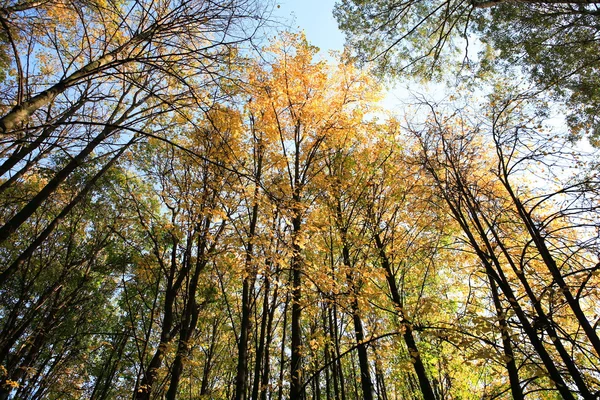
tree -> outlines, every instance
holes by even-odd
[[[506,84],[498,84],[485,106],[444,111],[425,102],[412,119],[383,118],[375,103],[380,88],[368,71],[358,71],[345,54],[324,62],[302,34],[283,33],[255,56],[237,46],[248,34],[235,38],[229,24],[246,27],[238,6],[252,6],[252,1],[215,2],[75,1],[71,8],[52,0],[13,2],[0,7],[0,69],[11,68],[0,82],[0,109],[14,125],[0,137],[0,399],[85,398],[101,400],[116,398],[313,399],[465,398],[595,398],[600,390],[597,324],[599,245],[597,164],[586,164],[541,125],[545,104],[527,96],[507,96]],[[467,9],[494,11],[523,4],[459,4]],[[430,4],[406,3],[406,10],[426,9]],[[48,20],[63,10],[63,19]]]
[[[265,158],[271,169],[270,181],[265,180],[271,198],[279,204],[284,216],[289,220],[291,232],[290,256],[289,263],[292,275],[291,351],[290,398],[296,400],[304,398],[302,380],[302,358],[303,352],[301,323],[303,304],[303,277],[306,273],[304,249],[309,238],[306,226],[311,205],[322,190],[318,185],[324,166],[323,161],[330,141],[335,142],[344,131],[361,121],[362,111],[357,107],[368,100],[372,82],[363,74],[346,65],[340,65],[338,70],[330,69],[323,61],[315,62],[316,49],[308,44],[302,35],[287,34],[271,50],[277,58],[266,68],[255,68],[251,76],[252,91],[249,106],[253,115],[262,117],[254,122],[256,130],[264,133]]]
[[[336,6],[335,14],[341,29],[346,32],[347,40],[361,64],[375,60],[379,74],[396,77],[406,73],[429,77],[448,71],[455,55],[463,51],[464,63],[469,64],[469,44],[475,37],[482,42],[483,48],[478,57],[479,66],[484,71],[492,67],[501,72],[508,66],[517,66],[536,83],[536,90],[550,90],[555,98],[566,102],[569,109],[568,121],[573,135],[590,134],[593,141],[598,141],[597,118],[600,98],[597,89],[599,65],[596,55],[598,51],[597,33],[599,9],[597,3],[586,1],[484,1],[437,1],[429,2],[386,0],[371,1],[345,0]]]
[[[162,309],[158,316],[163,318],[156,324],[160,332],[160,340],[148,362],[142,364],[143,373],[135,394],[137,399],[149,399],[156,390],[156,384],[171,343],[176,342],[175,354],[170,367],[166,398],[173,399],[177,396],[185,362],[190,352],[192,340],[196,331],[200,314],[205,304],[211,301],[213,288],[205,286],[203,277],[210,264],[214,262],[215,253],[224,246],[221,238],[226,226],[229,205],[227,201],[229,180],[234,178],[228,170],[219,167],[228,162],[228,149],[233,147],[238,133],[235,124],[220,125],[220,114],[227,114],[227,110],[214,110],[198,130],[180,139],[186,149],[205,156],[204,160],[198,160],[186,152],[173,149],[170,145],[162,143],[148,147],[139,167],[147,169],[147,179],[151,179],[158,188],[158,195],[167,211],[168,222],[162,226],[155,226],[151,219],[162,220],[160,214],[146,216],[140,212],[140,222],[145,228],[153,243],[153,253],[158,279],[157,284],[164,292]]]
[[[434,386],[431,382],[429,368],[426,361],[426,353],[422,351],[416,326],[427,317],[420,314],[420,306],[428,296],[424,289],[435,284],[437,264],[436,259],[438,243],[444,232],[444,219],[440,213],[425,211],[419,207],[428,203],[429,194],[427,186],[413,180],[414,172],[403,157],[404,150],[393,139],[388,141],[384,137],[374,147],[378,149],[376,157],[372,161],[374,170],[365,193],[361,197],[365,204],[364,219],[369,231],[375,260],[374,264],[381,268],[388,294],[409,360],[417,377],[419,388],[413,395],[419,392],[423,399],[435,399]],[[396,121],[390,121],[387,134],[393,137],[398,135]]]
[[[332,148],[332,154],[327,161],[327,172],[331,181],[329,191],[331,220],[337,231],[342,260],[341,269],[345,272],[355,336],[360,369],[360,376],[362,393],[365,400],[372,400],[375,394],[371,376],[369,359],[367,350],[365,329],[359,299],[362,295],[361,290],[366,276],[360,268],[361,261],[364,257],[359,245],[365,243],[359,239],[365,236],[365,230],[357,227],[359,216],[358,204],[352,202],[353,198],[351,194],[355,183],[356,171],[352,171],[352,165],[355,159],[352,149],[356,144],[349,146],[345,143],[360,142],[359,138],[352,134],[351,130],[347,129],[346,137],[342,143],[349,149]]]
[[[231,49],[238,42],[250,39],[256,28],[247,26],[252,19],[261,20],[261,10],[251,1],[243,0],[232,4],[216,2],[190,2],[170,1],[162,4],[137,2],[123,4],[111,3],[107,7],[91,2],[78,4],[74,14],[64,19],[67,25],[62,27],[58,34],[48,31],[49,43],[55,46],[61,60],[65,57],[61,76],[44,90],[38,92],[32,91],[31,97],[17,103],[13,109],[0,118],[0,125],[4,134],[20,129],[19,124],[27,122],[35,111],[48,104],[67,90],[87,80],[132,64],[143,64],[159,71],[167,72],[173,79],[191,87],[191,78],[200,72],[210,74],[217,71],[221,59],[230,59]],[[27,3],[27,8],[9,7],[7,14],[18,20],[20,12],[33,10],[43,14],[48,6],[44,3]],[[83,33],[82,41],[87,47],[70,52],[71,43],[65,42],[63,34],[79,37]],[[245,29],[249,29],[250,36],[246,36]]]
[[[585,273],[580,263],[589,262],[588,240],[583,241],[585,249],[579,245],[565,246],[561,244],[573,234],[581,238],[586,237],[587,223],[578,224],[593,209],[582,199],[581,184],[586,185],[585,194],[593,184],[586,177],[582,182],[570,183],[553,192],[537,188],[527,188],[523,183],[512,186],[519,175],[537,163],[552,163],[571,155],[556,148],[557,143],[548,142],[528,120],[520,102],[503,104],[490,115],[490,125],[495,155],[483,156],[474,143],[483,139],[477,132],[485,127],[483,123],[474,127],[460,114],[452,117],[444,117],[434,112],[428,123],[427,133],[414,131],[422,147],[421,157],[426,170],[435,180],[441,196],[448,205],[464,233],[466,242],[480,259],[488,279],[497,314],[504,307],[510,307],[517,319],[519,328],[530,343],[540,360],[534,362],[541,364],[563,398],[574,398],[573,390],[584,398],[593,398],[596,390],[595,380],[587,374],[584,359],[596,364],[597,353],[594,348],[595,332],[588,333],[588,318],[576,316],[584,312],[582,307],[586,302],[573,301],[570,285],[566,285],[565,278],[573,279],[572,284],[584,291],[585,283],[576,283],[576,276]],[[503,313],[499,321],[505,351],[513,347],[503,335],[510,322]],[[520,387],[514,365],[506,364],[511,380],[511,386]],[[553,200],[564,197],[567,203],[563,203],[564,212],[555,208]],[[573,342],[570,335],[577,335],[572,329],[585,332],[580,342]],[[556,262],[548,264],[551,253],[561,261],[561,269],[556,268]],[[571,308],[571,317],[557,318],[557,313],[566,312],[565,307]],[[502,306],[496,287],[502,292],[506,306]],[[554,243],[551,250],[542,243]],[[551,341],[546,342],[544,332]],[[526,355],[528,350],[520,348]],[[560,292],[563,296],[551,294]]]
[[[5,134],[1,150],[6,156],[0,170],[6,177],[0,190],[4,191],[32,170],[46,163],[55,154],[65,150],[73,156],[40,191],[25,201],[14,202],[22,205],[20,210],[6,210],[0,229],[0,242],[6,241],[49,199],[59,186],[97,151],[121,136],[151,132],[150,126],[164,126],[168,123],[194,125],[190,106],[208,110],[212,104],[203,104],[206,93],[210,91],[216,96],[218,85],[226,80],[235,81],[235,74],[221,74],[236,61],[234,47],[241,42],[251,39],[261,21],[261,8],[252,1],[243,1],[233,4],[173,1],[159,4],[137,2],[105,5],[92,2],[80,2],[72,9],[66,9],[63,18],[51,24],[43,24],[44,20],[58,10],[43,2],[20,3],[6,9],[5,22],[12,24],[14,29],[30,34],[24,56],[15,51],[14,62],[18,64],[35,57],[37,69],[22,71],[15,81],[5,82],[4,101],[7,107],[15,105],[0,120]],[[47,81],[41,83],[38,75],[43,75]],[[59,9],[63,6],[51,3]]]
[[[68,213],[60,214],[51,221],[52,229],[47,228],[48,219],[52,219],[55,210],[46,209],[36,217],[36,224],[28,224],[23,234],[44,239],[45,246],[28,247],[28,240],[16,240],[14,246],[4,248],[8,261],[18,254],[19,266],[2,284],[2,313],[7,317],[2,319],[1,361],[3,369],[0,397],[9,399],[12,392],[15,396],[33,398],[51,395],[62,392],[64,398],[76,398],[75,389],[81,390],[84,382],[93,375],[94,359],[86,361],[94,347],[100,348],[106,340],[123,338],[123,327],[111,325],[120,318],[110,300],[118,289],[118,277],[127,253],[122,251],[121,257],[115,257],[116,249],[122,250],[118,233],[126,229],[126,221],[134,216],[128,210],[128,203],[119,201],[114,189],[122,180],[125,173],[116,160],[123,154],[113,154],[111,160],[103,165],[103,159],[96,160],[95,165],[87,165],[87,171],[69,179],[68,190],[60,190],[53,206],[58,210],[70,209]],[[92,182],[87,180],[87,174],[93,174]],[[69,369],[74,376],[65,379]]]

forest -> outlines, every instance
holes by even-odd
[[[590,0],[338,0],[333,13],[346,38],[345,51],[323,55],[300,29],[290,29],[276,16],[277,2],[264,0],[0,0],[0,399],[116,399],[337,400],[600,399],[600,161],[600,2]],[[415,94],[408,105],[391,111],[380,104],[390,84],[409,81],[444,86],[444,99]]]

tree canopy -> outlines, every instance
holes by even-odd
[[[401,115],[379,107],[384,89],[373,70],[357,66],[347,52],[323,57],[301,32],[269,31],[269,5],[252,1],[110,1],[9,1],[0,7],[0,143],[0,399],[233,399],[237,400],[464,399],[596,399],[600,391],[600,248],[598,163],[595,154],[576,148],[546,117],[547,96],[518,92],[503,74],[482,98],[457,94],[441,104],[421,97]],[[383,47],[382,71],[400,74],[401,51],[425,50],[429,58],[406,58],[415,72],[423,74],[434,65],[443,71],[448,46],[467,26],[496,48],[481,59],[482,66],[519,65],[558,96],[569,96],[569,104],[591,107],[571,116],[573,132],[595,125],[585,114],[595,106],[593,91],[584,88],[594,80],[593,46],[580,35],[594,22],[593,4],[366,2],[340,3],[337,14],[355,29],[371,29],[370,42],[356,43],[364,56]],[[556,49],[534,42],[554,31]],[[560,64],[578,69],[572,75],[556,70]],[[558,22],[549,16],[571,8]],[[392,19],[395,33],[384,33]]]
[[[347,41],[360,63],[376,62],[378,74],[397,77],[403,74],[412,74],[426,77],[439,76],[451,69],[474,67],[482,72],[516,67],[534,82],[538,91],[550,91],[555,98],[565,102],[569,109],[568,122],[574,136],[590,135],[595,144],[599,134],[597,130],[599,96],[597,91],[600,66],[597,56],[600,9],[597,3],[588,1],[453,1],[343,0],[336,4],[335,15],[341,28],[346,34]],[[457,63],[460,67],[451,67]]]

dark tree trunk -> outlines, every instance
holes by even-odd
[[[284,305],[282,327],[282,334],[280,354],[279,384],[278,389],[278,393],[277,400],[283,400],[283,384],[285,365],[285,345],[286,341],[288,313],[289,300],[289,294],[286,294],[286,297]]]
[[[212,369],[212,362],[215,350],[217,339],[217,334],[219,323],[218,319],[215,319],[212,326],[211,343],[208,351],[206,355],[206,359],[205,364],[203,368],[202,380],[201,387],[200,396],[205,396],[209,394],[209,387],[210,373]]]
[[[117,130],[117,127],[106,127],[76,156],[52,178],[40,192],[35,196],[14,216],[0,228],[0,244],[9,238],[11,234],[15,232],[41,205],[74,170],[83,163],[86,157],[104,140]]]
[[[337,379],[339,386],[339,392],[336,393],[336,399],[339,394],[339,400],[346,400],[346,382],[344,378],[344,374],[341,361],[341,356],[340,345],[339,341],[340,337],[337,323],[339,319],[337,309],[337,304],[334,302],[332,307],[331,307],[329,316],[330,330],[333,334],[333,345],[334,349],[335,365],[334,369]]]
[[[419,351],[415,341],[411,322],[407,320],[404,311],[403,304],[389,260],[385,251],[385,246],[378,233],[374,233],[374,237],[381,261],[382,266],[385,271],[388,284],[393,303],[395,304],[400,322],[404,330],[403,337],[412,361],[414,360],[413,364],[419,383],[422,395],[425,400],[436,400],[435,396]]]
[[[131,333],[131,329],[127,328],[113,341],[114,343],[113,348],[108,358],[105,362],[94,386],[94,390],[90,396],[90,400],[107,400],[112,384],[112,382],[119,369],[119,367],[127,343],[128,343]]]
[[[503,346],[503,350],[506,361],[506,368],[509,376],[509,380],[511,388],[511,392],[514,400],[523,400],[524,397],[520,383],[518,371],[515,360],[510,337],[510,329],[505,318],[505,311],[500,301],[496,284],[490,276],[489,281],[493,300],[500,329]]]
[[[137,45],[151,39],[153,32],[156,28],[156,24],[144,31],[140,32],[129,41],[116,49],[103,55],[94,61],[87,64],[47,89],[33,96],[27,100],[19,104],[6,114],[0,118],[0,134],[7,134],[18,128],[19,125],[27,121],[35,111],[48,104],[67,89],[107,69],[133,61],[127,57],[119,61],[118,56],[128,49],[132,49]]]
[[[270,376],[270,350],[273,337],[273,324],[275,313],[277,309],[278,295],[278,286],[276,286],[273,295],[266,328],[267,334],[265,342],[265,349],[264,364],[262,374],[260,396],[260,400],[267,400],[267,396]]]
[[[503,292],[509,299],[511,306],[519,305],[513,293],[508,280],[504,274],[501,262],[494,253],[494,249],[486,233],[489,231],[506,257],[509,264],[518,278],[538,315],[538,319],[551,338],[553,344],[578,388],[581,395],[586,399],[594,399],[590,392],[573,359],[562,343],[552,323],[547,316],[540,302],[535,295],[527,279],[514,262],[504,243],[478,206],[477,202],[466,188],[460,179],[457,186],[464,199],[466,205],[471,212],[471,218],[478,233],[488,252],[478,248],[478,255],[487,259],[482,261],[488,265],[491,270],[495,268],[497,281],[500,286],[503,281],[504,285]],[[528,335],[534,335],[529,339],[538,341],[540,350],[546,352],[544,345],[539,339],[534,328]],[[563,398],[568,390],[564,384],[553,379],[557,386],[561,385]],[[553,365],[549,368],[557,368],[547,354],[547,361]],[[520,321],[531,326],[527,317],[523,314],[524,321]],[[510,290],[511,294],[507,294],[504,289]],[[463,230],[469,228],[466,224]],[[472,246],[479,246],[475,242]],[[489,228],[487,231],[483,224]]]
[[[375,347],[374,349],[375,359],[375,373],[377,385],[378,399],[383,400],[388,400],[387,391],[385,383],[385,375],[381,369],[379,355]]]
[[[302,264],[301,249],[297,242],[297,238],[300,233],[301,225],[301,218],[298,209],[292,221],[294,238],[293,249],[293,254],[291,263],[292,277],[292,305],[291,328],[291,341],[290,400],[304,400],[305,396],[302,381],[302,371],[301,367],[302,357],[301,352],[302,344],[301,321],[301,313],[302,309],[301,302],[302,293],[301,288]]]
[[[565,299],[595,350],[597,356],[600,356],[600,339],[597,334],[595,329],[590,323],[583,311],[578,301],[573,295],[563,276],[557,266],[553,256],[548,248],[543,234],[540,230],[531,216],[513,190],[509,182],[508,173],[505,171],[502,181],[514,204],[521,219],[525,225],[543,261],[559,288]]]
[[[256,352],[256,358],[254,368],[254,373],[252,391],[252,400],[259,400],[259,395],[261,383],[261,377],[262,365],[264,361],[265,343],[267,325],[269,310],[268,298],[270,289],[270,281],[266,276],[264,286],[264,292],[262,312],[260,329],[260,333],[258,339],[258,344]]]
[[[50,127],[44,128],[36,139],[26,145],[19,146],[19,148],[10,155],[0,166],[0,176],[11,170],[15,165],[25,159],[30,154],[39,148],[43,143],[49,139],[51,134],[56,131],[59,126],[67,122],[85,103],[85,99],[82,97],[71,107],[65,112],[54,122],[52,122]],[[60,139],[56,139],[50,149],[55,147]]]
[[[254,265],[254,241],[258,219],[259,206],[258,205],[259,185],[261,180],[262,170],[262,143],[261,139],[255,136],[256,146],[255,145],[256,165],[256,170],[254,176],[256,186],[253,195],[253,203],[250,216],[245,258],[245,274],[242,285],[242,317],[240,327],[240,333],[238,345],[238,359],[235,384],[235,400],[244,400],[247,395],[248,355],[248,350],[249,334],[251,330],[251,325],[250,316],[252,312],[252,304],[251,300],[252,292],[256,278],[256,269]]]
[[[569,400],[574,400],[574,397],[569,388],[564,381],[554,362],[545,348],[543,343],[539,338],[536,331],[532,326],[526,314],[519,304],[515,295],[507,279],[502,270],[499,262],[492,252],[486,253],[480,246],[469,226],[467,219],[448,195],[447,193],[443,192],[445,200],[479,258],[485,267],[486,274],[497,283],[520,322],[525,333],[541,359],[557,389],[563,398]],[[481,237],[488,249],[492,250],[487,237],[484,233]],[[481,234],[483,228],[478,219],[473,220]],[[496,264],[497,270],[493,268],[492,261]],[[523,278],[522,274],[518,274],[519,278]],[[471,213],[473,217],[478,214]],[[433,177],[437,179],[437,175]]]
[[[243,278],[242,297],[242,317],[240,327],[240,333],[238,345],[238,353],[237,368],[235,384],[235,391],[234,400],[244,400],[246,396],[248,365],[248,349],[249,335],[251,328],[250,316],[251,310],[250,292],[254,278],[247,276]]]
[[[341,227],[340,231],[342,242],[342,254],[344,264],[348,270],[346,278],[351,292],[351,307],[359,362],[361,386],[364,400],[373,400],[374,390],[370,372],[367,350],[367,348],[364,342],[365,338],[363,325],[360,313],[358,301],[358,293],[357,284],[353,275],[349,249],[347,239],[347,233],[345,229]],[[341,210],[338,204],[338,222],[341,223]]]
[[[325,380],[326,396],[327,400],[332,400],[332,390],[331,385],[333,380],[334,385],[338,384],[334,373],[334,378],[330,379],[330,365],[331,361],[330,350],[330,343],[327,341],[324,346],[323,353],[325,366],[329,366],[325,370]],[[322,327],[325,337],[330,336],[330,332],[328,328],[328,305],[326,300],[321,303],[321,309]]]
[[[183,272],[176,280],[175,278],[177,271],[177,252],[178,240],[173,236],[173,246],[171,254],[171,262],[165,295],[163,320],[159,344],[148,366],[144,369],[143,376],[139,387],[134,395],[136,400],[150,400],[153,385],[163,361],[167,346],[172,340],[177,333],[179,327],[175,326],[174,311],[175,300],[182,282]],[[160,258],[160,254],[156,256]]]

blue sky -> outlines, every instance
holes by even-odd
[[[277,0],[277,4],[280,6],[276,11],[276,16],[282,18],[289,19],[290,26],[296,29],[300,28],[305,31],[308,41],[313,45],[318,46],[325,55],[330,50],[343,50],[344,36],[342,32],[338,30],[337,23],[332,14],[335,0]]]

